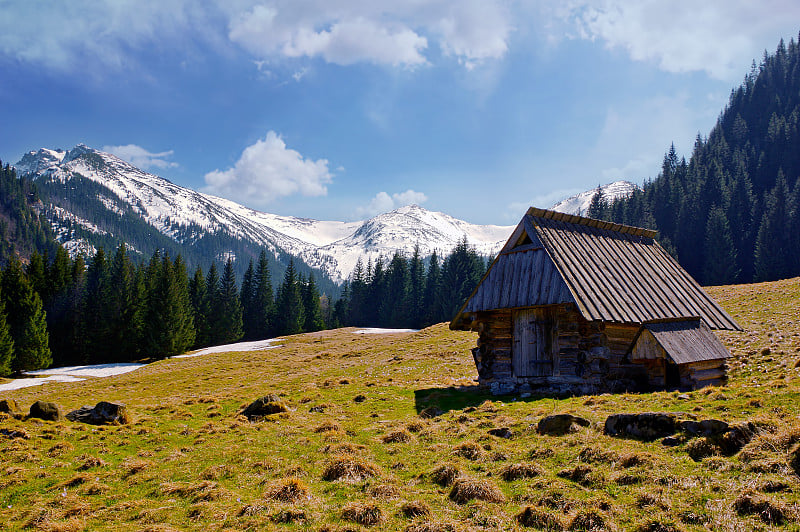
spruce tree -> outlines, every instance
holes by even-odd
[[[150,288],[148,292],[147,309],[143,334],[144,353],[153,358],[165,358],[181,354],[193,346],[195,333],[191,311],[185,267],[179,255],[174,264],[166,253],[156,269],[151,258],[151,267],[148,272],[148,284]],[[159,255],[154,254],[154,259]]]
[[[0,377],[9,376],[12,372],[12,365],[14,344],[7,320],[4,304],[0,296]]]
[[[304,332],[310,332],[319,331],[325,328],[325,324],[323,320],[320,299],[320,295],[316,285],[313,273],[310,273],[308,278],[302,287],[302,294],[304,313]]]
[[[765,209],[756,240],[755,259],[754,265],[756,281],[768,281],[790,277],[795,267],[791,261],[791,247],[793,235],[789,234],[788,222],[790,218],[788,206],[789,193],[785,179],[781,172],[774,188],[767,198]]]
[[[52,356],[49,346],[45,312],[39,295],[35,292],[23,273],[21,265],[16,258],[12,257],[2,275],[2,286],[1,292],[5,305],[9,328],[14,345],[13,357],[11,364],[12,372],[16,373],[28,370],[47,368],[52,362]]]
[[[222,344],[232,343],[240,339],[243,335],[242,310],[232,261],[230,257],[226,262],[220,284],[220,289],[218,293],[218,298],[214,307],[214,314],[212,322],[212,330],[214,331],[215,343]]]
[[[207,299],[206,282],[202,270],[198,265],[193,277],[189,282],[189,292],[196,334],[194,347],[198,348],[210,345],[209,340],[209,335],[208,318],[205,313]]]
[[[441,318],[445,321],[451,319],[466,300],[480,281],[485,265],[474,249],[469,246],[465,237],[445,260],[442,268],[441,291],[441,297],[443,314]]]
[[[705,284],[714,285],[730,284],[735,281],[738,275],[736,252],[727,218],[723,209],[719,207],[713,207],[709,214],[705,240],[705,264],[703,277]]]
[[[420,253],[419,245],[415,245],[413,253],[409,263],[409,278],[410,278],[408,306],[409,323],[412,328],[422,328],[424,323],[424,306],[425,284],[425,268]]]
[[[254,300],[254,279],[255,273],[252,259],[250,259],[247,269],[242,279],[242,283],[240,289],[240,304],[242,312],[242,320],[245,339],[252,339],[256,338],[257,319],[255,315]]]
[[[220,281],[216,263],[212,263],[206,275],[206,285],[205,300],[203,304],[203,313],[206,319],[205,324],[206,328],[202,335],[205,345],[218,345],[220,342],[218,336],[218,330],[215,325],[217,318],[217,306],[219,299]]]
[[[107,361],[110,350],[117,348],[109,343],[107,306],[109,301],[108,293],[109,285],[109,268],[102,246],[96,252],[87,270],[85,291],[83,295],[81,318],[82,359],[87,363],[99,363]]]
[[[424,301],[425,325],[431,325],[440,322],[444,320],[440,305],[441,297],[441,271],[437,252],[434,250],[429,262],[425,288]]]
[[[261,250],[254,278],[254,292],[252,300],[253,309],[252,310],[252,323],[254,338],[260,339],[267,338],[275,334],[275,304],[271,276],[265,250]]]
[[[106,335],[103,341],[107,343],[109,355],[105,361],[128,361],[135,360],[140,353],[145,297],[143,279],[138,277],[136,269],[128,255],[125,245],[121,244],[118,248],[109,268],[109,281],[106,293],[106,300],[103,313],[106,321]]]
[[[589,205],[585,214],[586,217],[601,220],[605,219],[605,217],[607,206],[604,194],[599,184],[596,190],[592,197]]]
[[[278,330],[278,334],[285,335],[296,334],[302,332],[305,321],[304,309],[297,274],[294,267],[293,260],[291,258],[284,275],[283,281],[278,290],[276,301],[276,309]]]

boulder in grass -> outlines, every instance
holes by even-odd
[[[679,429],[678,415],[674,413],[665,413],[647,412],[636,414],[616,414],[609,416],[606,420],[604,428],[605,434],[617,437],[637,439],[647,441],[651,441],[672,435]]]
[[[50,421],[61,421],[64,417],[61,408],[57,405],[55,403],[43,401],[37,401],[30,407],[29,416],[31,418],[35,418]]]
[[[23,413],[14,399],[0,399],[0,412],[16,418],[19,418],[23,416]]]
[[[96,425],[113,424],[129,424],[131,420],[126,407],[124,404],[101,401],[94,407],[84,406],[66,414],[66,418],[71,421]]]
[[[790,452],[788,458],[788,463],[791,468],[797,476],[800,476],[800,444],[796,444]]]
[[[276,394],[269,394],[254,401],[243,410],[240,414],[246,417],[251,421],[256,421],[268,415],[289,411],[287,407]]]
[[[569,414],[555,414],[542,418],[537,425],[537,430],[538,434],[559,436],[578,431],[582,427],[586,427],[590,425],[590,420]]]

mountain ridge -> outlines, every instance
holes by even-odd
[[[44,148],[26,153],[15,166],[20,174],[31,174],[44,189],[57,188],[79,178],[86,179],[106,189],[107,193],[95,192],[96,206],[81,211],[55,194],[47,195],[52,203],[45,213],[68,248],[87,249],[86,245],[72,244],[75,225],[81,226],[84,240],[104,232],[114,236],[98,219],[129,214],[137,216],[162,234],[182,245],[191,245],[205,236],[222,234],[265,247],[277,257],[282,253],[298,257],[310,267],[319,269],[337,283],[346,279],[359,259],[375,260],[398,251],[409,254],[419,244],[421,254],[427,256],[435,251],[446,253],[464,238],[482,255],[492,255],[501,247],[512,230],[512,226],[476,225],[414,205],[402,207],[366,220],[351,222],[328,221],[277,215],[254,210],[229,200],[180,186],[162,177],[143,171],[113,155],[80,144],[69,151]],[[93,219],[85,213],[106,210]]]

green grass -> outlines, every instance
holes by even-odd
[[[26,408],[37,399],[56,401],[66,411],[103,400],[126,402],[135,420],[131,425],[104,427],[5,418],[0,428],[25,431],[29,439],[0,436],[0,523],[11,529],[74,530],[301,530],[449,530],[518,530],[524,525],[573,527],[600,522],[607,530],[767,530],[775,527],[755,513],[741,513],[743,494],[754,493],[788,515],[782,529],[799,529],[800,479],[787,468],[787,449],[800,439],[800,316],[800,278],[781,282],[708,289],[747,331],[721,335],[734,354],[728,386],[682,394],[667,392],[533,399],[488,396],[473,384],[476,375],[469,351],[476,341],[475,334],[449,331],[444,323],[416,333],[357,335],[348,329],[290,337],[277,349],[161,361],[123,376],[23,389],[6,394]],[[673,411],[704,418],[757,422],[764,431],[736,455],[691,459],[687,443],[674,447],[603,436],[602,423],[612,412]],[[537,435],[535,425],[543,415],[564,412],[587,417],[594,425],[562,437]],[[252,424],[237,414],[248,402],[270,393],[278,393],[291,410]],[[344,458],[375,475],[352,475],[341,480],[324,480],[326,468]],[[434,470],[448,463],[465,479],[454,496],[452,486],[436,484]],[[514,433],[511,440],[490,436],[487,430],[506,427]],[[431,419],[418,413],[431,405],[443,412]],[[487,500],[471,498],[470,491],[493,494]]]

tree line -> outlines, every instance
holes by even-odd
[[[666,153],[660,173],[630,197],[610,202],[605,201],[601,193],[595,194],[587,216],[659,230],[659,240],[700,283],[711,285],[776,280],[800,275],[800,117],[800,45],[792,39],[787,47],[782,39],[774,55],[766,53],[760,66],[753,65],[741,86],[732,91],[729,102],[707,139],[698,135],[689,161],[679,158],[673,146]]]
[[[307,332],[349,325],[418,328],[450,319],[477,284],[486,269],[485,261],[464,240],[442,262],[435,252],[426,267],[418,249],[408,258],[397,252],[385,266],[382,259],[358,263],[349,281],[345,283],[342,297],[332,304],[327,296],[320,294],[313,274],[302,275],[290,260],[281,282],[274,291],[266,252],[262,250],[257,261],[251,260],[239,284],[230,257],[220,271],[215,262],[204,272],[199,266],[190,277],[181,255],[171,258],[167,252],[155,251],[148,262],[135,263],[125,245],[120,245],[110,258],[101,247],[87,263],[79,256],[72,260],[61,246],[52,258],[34,252],[25,267],[13,256],[0,274],[0,376],[51,366],[124,362],[145,359],[160,359],[207,346]]]

